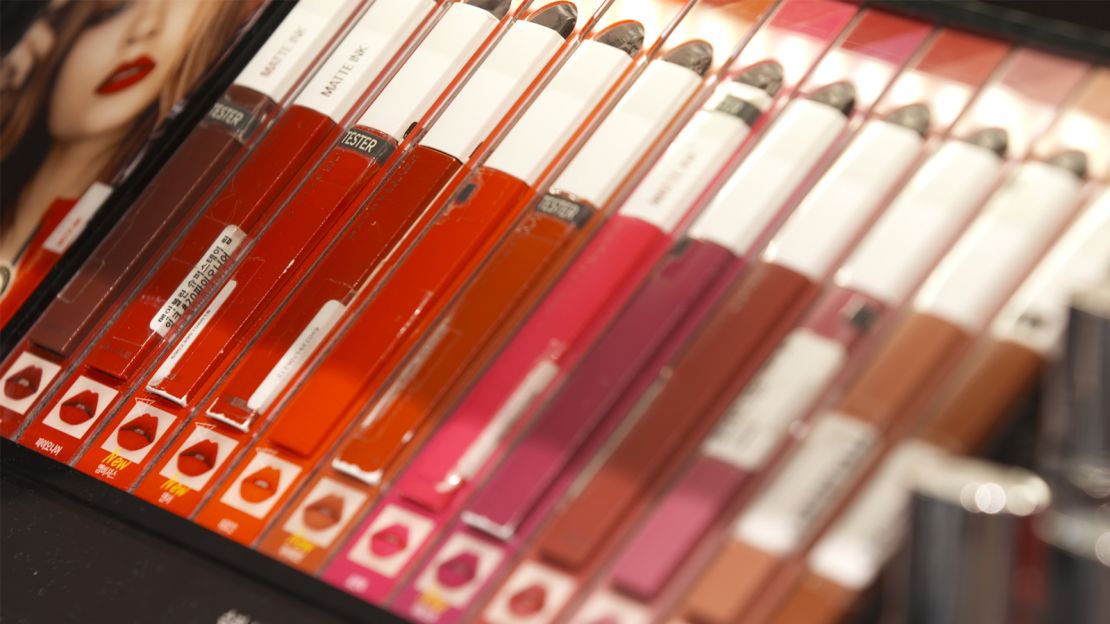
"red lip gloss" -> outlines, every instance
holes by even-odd
[[[576,17],[573,5],[555,4],[514,23],[413,150],[406,154],[380,190],[343,229],[338,240],[316,267],[302,279],[304,283],[278,311],[264,316],[276,317],[255,341],[226,387],[249,387],[255,403],[252,409],[249,399],[232,400],[226,409],[217,407],[208,411],[229,424],[243,426],[253,414],[265,409],[284,385],[282,381],[295,375],[334,323],[366,280],[379,269],[378,264],[439,190],[462,168],[464,162],[554,54],[564,36],[573,29]],[[187,370],[182,366],[167,377],[154,379],[148,386],[149,391],[176,397],[198,396],[200,388],[211,375],[214,364],[205,369]],[[276,364],[281,369],[270,376]]]
[[[25,348],[58,363],[72,360],[110,310],[151,262],[162,241],[172,238],[171,233],[207,202],[206,194],[247,146],[266,130],[268,122],[301,84],[301,76],[310,69],[357,6],[356,0],[313,0],[294,7],[197,128],[189,135],[168,162],[30,330]],[[2,410],[4,435],[12,436],[28,412],[6,410]],[[20,302],[6,295],[0,304],[0,317],[13,312]],[[266,132],[262,142],[275,134],[288,112]]]
[[[628,54],[598,39],[583,41],[509,132],[493,156],[505,150],[511,154],[501,161],[528,175],[536,177],[611,85],[631,63]],[[465,271],[477,252],[496,238],[489,232],[513,205],[504,195],[524,194],[529,184],[498,170],[488,169],[488,163],[470,180],[475,183],[463,202],[451,204],[436,220],[394,272],[394,277],[371,299],[360,293],[361,301],[374,306],[391,301],[391,288],[415,288],[416,302],[423,301],[424,286],[434,286],[430,279],[462,279],[452,271]],[[336,426],[353,394],[346,372],[339,375],[319,374],[308,377],[304,387],[292,396],[294,401],[304,400],[318,417],[300,422],[302,440],[316,448]],[[371,364],[361,361],[368,356],[386,357],[391,354],[390,343],[412,326],[377,323],[356,324],[357,330],[349,331],[324,358],[321,370],[343,362],[359,362],[349,370],[371,372]],[[192,509],[200,500],[196,489],[174,490],[174,473],[166,462],[139,487],[139,494],[182,514]],[[206,428],[195,427],[187,437],[206,436],[215,429],[230,449],[247,436],[241,429],[257,420],[252,416],[229,427],[227,422],[204,417]],[[609,32],[619,34],[632,28],[642,33],[640,25],[624,24]],[[506,200],[507,206],[495,202],[499,199]],[[318,558],[308,557],[305,566]],[[249,387],[251,395],[259,390]],[[393,317],[378,315],[379,320]]]
[[[558,258],[595,228],[619,183],[694,92],[712,60],[712,50],[702,41],[683,43],[652,63],[554,182],[551,189],[503,240],[444,315],[442,325],[434,328],[363,422],[332,463],[335,469],[373,485],[380,482],[384,472],[392,469],[398,456],[406,453],[410,440],[440,415],[440,405],[450,389],[468,381],[468,369],[482,350],[497,340],[496,334],[512,325],[511,316],[521,316],[554,279]],[[279,422],[272,433],[276,438],[284,433]]]
[[[109,95],[122,91],[144,79],[156,66],[154,60],[145,54],[131,61],[123,63],[114,70],[97,88],[95,92],[101,95]]]

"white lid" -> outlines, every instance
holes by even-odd
[[[483,138],[484,139],[550,59],[564,39],[555,30],[529,21],[517,21],[509,29],[428,131],[420,143],[453,156],[459,160],[466,160]]]
[[[651,143],[680,110],[688,97],[701,82],[701,76],[688,68],[662,60],[651,61],[641,75],[589,138],[552,185],[552,190],[569,193],[597,207],[604,205]]]
[[[548,163],[570,138],[618,77],[633,62],[628,55],[615,47],[589,39],[582,42],[518,120],[483,165],[504,172],[530,185],[534,183]]]
[[[1104,190],[1096,201],[1092,203],[1060,239],[1010,300],[992,325],[992,335],[1017,342],[1046,355],[1056,346],[1066,326],[1068,299],[1074,292],[1095,285],[1110,274],[1110,191]]]
[[[730,249],[737,255],[744,255],[770,221],[847,124],[847,117],[834,107],[807,99],[797,99],[790,103],[775,122],[766,130],[763,137],[741,163],[712,201],[690,228],[688,235],[693,238],[714,242]]]
[[[399,141],[404,132],[424,114],[493,29],[499,19],[487,11],[468,4],[454,3],[413,52],[382,92],[358,120],[359,126],[380,131]]]
[[[989,149],[953,139],[944,144],[914,175],[837,273],[837,284],[895,304],[905,301],[914,286],[927,274],[993,185],[1002,165],[1002,159]]]
[[[621,214],[646,221],[667,232],[671,231],[732,154],[748,136],[750,128],[739,116],[714,109],[716,102],[711,100],[710,104],[694,115],[678,136],[635,189],[620,209]],[[767,93],[750,85],[730,81],[718,87],[714,95],[726,94],[740,99],[761,111],[766,110],[771,100]]]
[[[303,0],[295,5],[263,44],[236,78],[234,83],[262,94],[277,102],[284,100],[290,90],[326,44],[339,30],[359,5],[362,0]]]
[[[376,0],[343,39],[297,97],[294,104],[321,112],[338,123],[355,105],[424,17],[434,6],[433,0]]]
[[[880,202],[892,189],[918,155],[924,139],[915,130],[884,120],[870,120],[865,125],[807,195],[770,242],[762,257],[767,261],[787,267],[817,282],[823,280],[880,206]]]
[[[1071,171],[1042,162],[1029,162],[1020,166],[992,197],[983,211],[931,275],[915,299],[914,307],[919,311],[937,316],[973,332],[983,326],[992,312],[1002,301],[1013,282],[1022,275],[1072,213],[1071,209],[1082,181]]]

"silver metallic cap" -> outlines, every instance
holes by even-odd
[[[466,4],[468,4],[487,11],[499,19],[503,18],[507,13],[511,5],[511,0],[466,0]]]
[[[555,31],[564,39],[572,33],[576,25],[578,16],[578,9],[574,4],[568,1],[561,1],[541,8],[531,14],[527,20]]]
[[[991,127],[979,130],[967,138],[965,142],[988,149],[1000,157],[1004,157],[1008,149],[1009,135],[1004,129]]]
[[[841,81],[822,87],[807,97],[808,99],[828,105],[840,111],[846,116],[850,115],[854,109],[855,103],[856,91],[854,87],[851,83],[845,81]]]
[[[596,41],[618,49],[633,57],[640,52],[644,44],[645,33],[643,25],[634,21],[622,21],[610,26],[594,37]]]
[[[777,61],[768,60],[750,66],[735,76],[734,80],[761,89],[771,96],[775,96],[781,88],[784,75],[783,67]]]
[[[704,75],[711,65],[713,58],[713,48],[708,42],[701,40],[692,40],[681,44],[663,55],[662,60],[671,63],[690,69],[699,75]]]
[[[1078,178],[1085,178],[1088,166],[1088,158],[1084,152],[1076,150],[1069,150],[1057,154],[1049,158],[1046,162],[1051,165],[1065,169],[1071,172]]]
[[[913,131],[922,136],[926,135],[930,126],[930,112],[927,105],[920,103],[915,103],[900,108],[888,114],[884,119],[884,121],[904,127]]]

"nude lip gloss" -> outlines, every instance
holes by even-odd
[[[995,193],[975,221],[945,257],[916,296],[911,313],[898,326],[889,341],[851,385],[836,409],[820,412],[806,437],[789,455],[735,522],[731,541],[702,574],[681,609],[694,618],[711,622],[730,621],[759,600],[768,599],[758,594],[786,561],[800,551],[872,459],[885,436],[912,423],[930,392],[949,374],[950,368],[1020,276],[1067,221],[1078,192],[1084,163],[1081,155],[1065,152],[1049,162],[1030,162],[1018,168]]]
[[[458,408],[453,413],[397,486],[403,498],[436,512],[446,507],[457,488],[473,478],[520,415],[529,410],[529,402],[543,394],[561,374],[568,353],[585,334],[600,330],[666,249],[683,217],[727,157],[740,147],[760,114],[769,107],[781,81],[781,65],[770,62],[751,67],[717,89],[705,106],[690,121],[613,217],[608,221],[552,289]]]
[[[275,117],[300,85],[301,79],[359,4],[353,0],[316,0],[294,7],[212,110],[184,142],[159,174],[130,208],[29,331],[25,348],[60,364],[74,357],[107,313],[113,301],[128,289],[142,268],[150,263],[160,241],[170,238],[170,232],[187,218],[194,208],[202,204],[208,187],[221,179],[220,173],[266,128],[268,120]],[[3,435],[12,436],[28,412],[1,410]],[[40,388],[45,391],[53,379],[53,375]]]
[[[239,341],[250,324],[249,317],[273,297],[283,277],[300,262],[327,229],[347,212],[349,199],[389,161],[406,129],[418,119],[496,24],[499,18],[482,7],[464,3],[453,3],[357,122],[339,138],[312,174],[305,180],[215,294],[209,286],[203,292],[216,295],[196,320],[206,319],[204,328],[182,336],[152,378],[156,393],[173,402],[188,404],[188,398],[156,390],[159,383],[198,368],[207,369],[221,361],[229,346]],[[148,320],[150,328],[142,341],[112,334],[102,337],[87,359],[88,365],[114,377],[127,379],[154,348],[164,343],[176,311],[171,304]]]
[[[806,571],[775,615],[775,623],[839,621],[851,608],[859,594],[873,582],[904,534],[911,472],[937,469],[949,454],[975,453],[997,428],[1016,398],[1037,379],[1050,352],[1058,347],[1063,336],[1070,293],[1104,279],[1110,266],[1110,194],[1104,190],[1045,256],[991,324],[987,341],[958,375],[959,380],[915,435],[891,449],[847,507],[806,555]]]
[[[726,411],[699,449],[695,459],[624,548],[612,575],[613,587],[640,600],[652,601],[672,577],[686,556],[754,475],[766,469],[788,438],[789,428],[806,414],[823,391],[835,381],[861,347],[861,343],[906,298],[962,227],[993,185],[1000,170],[1006,135],[997,130],[985,130],[963,141],[951,141],[938,150],[909,181],[839,270],[834,284],[799,327],[792,332]],[[910,107],[894,112],[912,127],[922,128],[924,107]],[[906,232],[913,232],[913,251],[905,249],[910,243]],[[934,188],[945,188],[946,194],[937,198]]]
[[[415,297],[416,310],[425,310],[431,302],[424,302],[423,294],[438,284],[427,280],[459,280],[476,261],[476,256],[494,240],[499,221],[508,221],[508,212],[543,168],[632,61],[627,53],[609,43],[629,44],[628,30],[642,40],[642,25],[625,22],[583,41],[529,106],[492,155],[512,174],[493,168],[488,161],[473,177],[474,188],[464,187],[464,193],[444,209],[397,268],[392,279],[372,298],[361,295],[355,302],[368,303],[371,310],[390,301],[407,302],[393,293]],[[385,359],[396,336],[412,326],[403,322],[382,328],[383,320],[394,316],[378,313],[376,323],[358,322],[367,315],[355,317],[352,327],[323,359],[318,371],[292,396],[293,406],[299,402],[317,416],[329,415],[334,418],[304,419],[301,423],[303,440],[315,449],[336,425],[355,393],[348,387],[348,371],[372,372],[372,366],[363,359],[373,354]],[[138,488],[141,495],[182,513],[196,506],[199,496],[194,487],[180,494],[167,494],[164,486],[172,480],[172,471],[164,465]],[[225,422],[206,418],[206,425],[218,428],[229,447],[245,435],[227,427]],[[293,563],[307,565],[324,557],[313,547],[313,555]],[[208,430],[195,426],[188,436],[208,436]],[[335,535],[313,536],[325,548]],[[452,266],[459,274],[443,270]],[[312,543],[302,539],[297,545]]]
[[[234,369],[231,379],[222,385],[218,398],[207,409],[209,416],[245,431],[256,414],[266,410],[290,378],[296,375],[366,281],[377,269],[377,264],[447,182],[461,170],[466,159],[549,60],[565,36],[574,28],[577,14],[572,4],[552,4],[513,24],[447,108],[369,202],[344,229],[339,240],[281,310]],[[204,380],[180,376],[159,382],[155,389],[177,396],[196,395],[187,386]]]
[[[444,324],[433,329],[430,338],[413,353],[398,378],[385,392],[331,464],[339,471],[372,484],[380,482],[384,471],[390,470],[411,437],[438,413],[442,393],[459,383],[459,376],[513,314],[519,314],[523,300],[534,300],[550,263],[597,221],[596,214],[606,206],[621,180],[697,87],[713,56],[708,44],[696,40],[679,46],[649,66],[553,183],[551,190],[530,210],[498,246],[457,299],[444,313]]]

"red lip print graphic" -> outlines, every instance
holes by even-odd
[[[179,471],[186,476],[195,477],[205,473],[213,468],[218,454],[218,445],[212,440],[203,440],[183,450],[177,458],[177,466]]]
[[[42,370],[39,366],[28,365],[7,379],[4,384],[4,392],[6,396],[14,400],[22,400],[34,394],[39,388],[42,376]]]
[[[394,524],[378,531],[371,537],[370,544],[370,549],[373,554],[382,558],[392,556],[404,550],[408,544],[409,532],[407,527],[399,524]]]
[[[158,425],[158,419],[151,414],[143,414],[120,427],[117,433],[117,440],[120,446],[131,451],[137,451],[153,443],[157,431]]]
[[[273,467],[265,467],[244,478],[240,485],[240,494],[245,501],[252,503],[258,503],[266,500],[275,494],[280,478],[280,471]]]
[[[342,497],[332,494],[323,497],[305,507],[303,513],[303,523],[309,528],[319,531],[327,529],[337,524],[342,516],[344,501]]]
[[[59,418],[67,424],[76,426],[84,423],[92,419],[95,414],[99,396],[94,391],[86,390],[70,398],[61,404],[59,408]]]
[[[519,616],[530,616],[539,612],[544,608],[546,600],[546,592],[544,588],[537,584],[532,584],[520,590],[511,597],[508,604],[509,610],[513,614]]]
[[[442,563],[437,570],[436,577],[441,584],[449,588],[456,588],[464,585],[475,577],[478,560],[477,556],[471,552],[464,552]]]
[[[97,86],[96,93],[103,95],[109,95],[123,90],[143,80],[156,66],[155,62],[149,55],[141,55],[133,60],[122,63]]]

